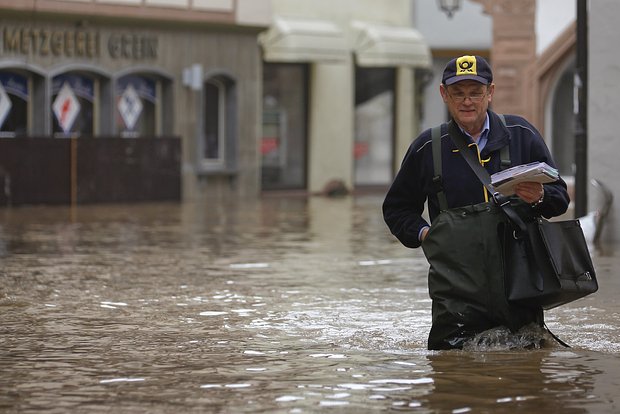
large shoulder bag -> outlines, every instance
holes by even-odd
[[[597,291],[598,285],[594,268],[584,235],[578,219],[563,221],[549,221],[539,216],[532,221],[525,222],[511,205],[509,200],[497,192],[492,186],[488,172],[479,164],[467,147],[464,134],[452,121],[449,126],[450,135],[464,158],[508,218],[506,225],[499,230],[503,254],[505,289],[508,300],[522,305],[550,309],[578,299]]]
[[[538,306],[549,309],[565,304],[597,291],[598,285],[594,269],[579,220],[551,221],[539,217],[534,221],[521,224],[524,229],[514,223],[502,232],[504,272],[507,300],[529,306]]]

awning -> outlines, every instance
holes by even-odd
[[[259,35],[259,42],[263,48],[265,61],[282,62],[305,62],[328,61],[343,61],[347,59],[349,51],[344,33],[337,25],[329,21],[314,19],[297,19],[276,17],[268,30]]]
[[[359,66],[404,66],[429,68],[432,61],[430,50],[422,35],[412,27],[382,26],[359,21],[351,23],[356,34],[354,46],[356,61]]]

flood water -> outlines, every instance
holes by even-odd
[[[74,210],[64,207],[27,207],[0,210],[0,412],[99,413],[277,413],[409,411],[427,413],[512,413],[517,412],[620,413],[620,281],[620,260],[615,256],[594,257],[601,288],[597,294],[545,313],[549,328],[573,347],[554,345],[538,350],[509,350],[501,343],[465,351],[426,351],[426,342],[431,320],[426,275],[428,266],[420,250],[404,249],[388,232],[380,213],[381,195],[336,198],[264,198],[260,200],[205,203],[81,206]]]

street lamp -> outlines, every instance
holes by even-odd
[[[438,0],[438,4],[441,10],[446,13],[449,18],[452,18],[453,15],[455,11],[456,11],[460,8],[461,4],[461,0]]]

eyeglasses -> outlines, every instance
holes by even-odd
[[[458,103],[462,103],[463,102],[468,98],[474,103],[478,103],[482,101],[483,99],[487,94],[486,90],[484,93],[474,93],[468,96],[463,93],[459,93],[453,94],[447,92],[448,94],[454,102]]]

